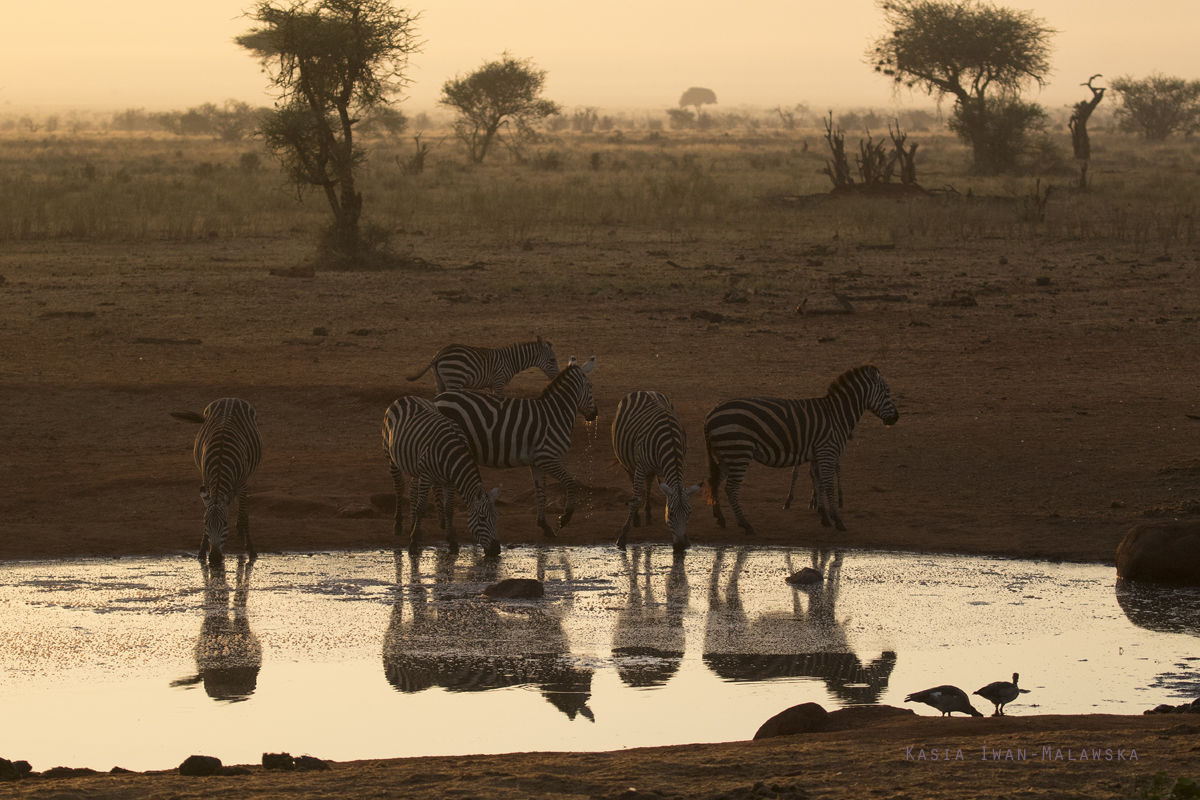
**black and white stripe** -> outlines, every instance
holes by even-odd
[[[454,344],[442,348],[422,371],[406,378],[414,382],[432,368],[438,394],[448,391],[483,391],[489,389],[498,396],[517,373],[533,367],[540,368],[550,380],[557,376],[559,369],[551,343],[538,336],[537,340],[495,349]]]
[[[725,526],[717,492],[721,481],[727,478],[726,493],[738,524],[747,533],[755,533],[742,512],[738,497],[749,463],[753,460],[770,467],[793,467],[806,462],[813,462],[814,487],[823,525],[835,524],[839,531],[846,528],[833,502],[841,455],[864,411],[872,411],[889,427],[898,420],[898,413],[887,384],[874,366],[867,365],[848,370],[831,383],[825,397],[803,400],[763,397],[739,398],[719,404],[708,415],[704,428],[709,470],[708,497],[719,526]]]
[[[404,489],[404,474],[411,476],[410,509],[414,518],[409,550],[419,550],[421,539],[421,522],[426,510],[430,488],[441,488],[443,503],[442,515],[451,551],[457,551],[458,547],[453,525],[453,504],[456,490],[467,505],[468,525],[477,543],[487,556],[497,556],[500,551],[497,529],[498,517],[495,502],[500,486],[489,492],[484,491],[477,464],[461,432],[427,400],[415,397],[404,397],[393,402],[386,412],[382,432],[383,446],[388,455],[396,495],[395,534],[400,536],[403,526],[401,500]]]
[[[573,359],[543,390],[538,398],[530,399],[505,398],[476,392],[445,392],[435,398],[434,403],[463,433],[479,464],[495,468],[529,466],[537,494],[537,523],[547,537],[555,536],[545,519],[545,475],[549,475],[564,484],[566,491],[565,508],[559,520],[560,527],[568,524],[573,512],[574,479],[564,466],[562,460],[569,448],[576,414],[580,413],[590,422],[598,416],[588,375],[595,367],[595,356],[586,364],[580,367]]]
[[[243,539],[248,554],[252,559],[256,554],[250,539],[248,511],[246,501],[246,483],[262,458],[262,444],[253,407],[246,401],[234,398],[225,398],[209,403],[202,415],[191,412],[170,412],[173,417],[202,424],[194,444],[194,460],[202,476],[201,497],[205,505],[205,526],[198,558],[203,561],[207,552],[210,564],[223,563],[223,548],[229,526],[229,504],[236,498],[238,503],[237,528]]]
[[[687,450],[687,438],[668,398],[655,391],[636,391],[628,394],[618,405],[612,427],[613,446],[618,460],[632,479],[634,496],[628,503],[630,511],[617,541],[617,547],[624,550],[630,526],[639,526],[639,510],[644,498],[646,524],[651,524],[650,493],[653,480],[657,477],[661,489],[667,498],[665,516],[672,535],[674,549],[679,552],[689,547],[686,527],[691,511],[689,496],[699,490],[703,483],[685,488],[683,481],[683,460]]]

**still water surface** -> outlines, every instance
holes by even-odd
[[[677,560],[668,548],[634,547],[625,555],[607,547],[514,548],[489,565],[468,549],[459,557],[428,549],[417,559],[394,552],[269,555],[209,575],[187,557],[23,562],[0,565],[0,705],[8,722],[0,728],[0,757],[29,760],[37,771],[58,765],[166,770],[193,753],[219,756],[225,763],[256,763],[265,750],[337,760],[540,750],[594,750],[749,738],[764,720],[788,706],[812,700],[829,708],[878,703],[902,706],[905,694],[947,682],[971,691],[1019,671],[1026,693],[1007,713],[1139,713],[1155,705],[1200,697],[1200,590],[1164,590],[1116,584],[1112,567],[922,554],[766,548],[696,548]],[[547,597],[533,602],[480,599],[482,587],[503,577],[538,577],[546,583]],[[792,588],[782,579],[804,566],[817,566],[828,578],[814,588]],[[990,715],[991,705],[975,697],[977,709]]]

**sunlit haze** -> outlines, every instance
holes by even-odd
[[[863,62],[868,40],[884,31],[880,12],[872,0],[836,3],[751,0],[741,3],[611,1],[602,5],[533,0],[501,3],[480,0],[422,1],[406,7],[421,14],[417,30],[423,49],[412,60],[403,108],[410,113],[434,109],[444,80],[469,71],[506,50],[549,71],[546,95],[570,108],[587,105],[608,109],[660,109],[674,106],[683,90],[696,85],[714,89],[721,107],[809,104],[814,108],[929,104],[923,96],[894,96],[890,84]],[[0,108],[47,111],[66,107],[172,109],[232,98],[258,104],[269,103],[259,65],[231,40],[250,27],[249,0],[41,0],[36,3],[7,3],[0,32]],[[1197,78],[1194,41],[1200,9],[1193,0],[1152,0],[1143,3],[1042,0],[1031,9],[1056,30],[1050,84],[1037,99],[1051,109],[1088,96],[1078,85],[1093,74],[1142,76],[1152,71]],[[1023,10],[1029,3],[1002,3]]]

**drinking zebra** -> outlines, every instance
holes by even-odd
[[[545,387],[537,399],[518,399],[473,392],[449,391],[436,396],[434,403],[463,433],[479,464],[495,468],[529,466],[537,497],[537,523],[547,538],[556,536],[545,520],[545,475],[550,475],[566,487],[565,507],[559,519],[560,527],[566,527],[573,513],[574,478],[565,468],[562,460],[569,448],[576,413],[581,413],[587,421],[594,421],[598,413],[592,397],[592,385],[588,375],[595,367],[595,356],[581,367],[574,359]]]
[[[675,413],[671,402],[661,393],[650,391],[634,391],[621,400],[615,414],[612,427],[613,446],[618,460],[632,479],[634,496],[628,503],[630,511],[616,543],[618,548],[625,549],[630,526],[639,526],[639,508],[644,488],[645,521],[651,525],[650,495],[653,478],[660,479],[659,486],[667,498],[665,516],[672,535],[674,551],[681,552],[690,546],[686,529],[691,510],[689,497],[702,487],[702,483],[684,488],[682,473],[682,462],[687,450],[686,434]]]
[[[253,407],[246,401],[234,398],[225,398],[211,402],[200,415],[192,412],[171,412],[171,416],[202,425],[194,444],[194,460],[202,476],[201,497],[205,506],[204,529],[198,558],[203,562],[207,551],[209,564],[223,564],[223,548],[229,526],[229,505],[235,497],[238,503],[237,529],[243,538],[248,555],[253,559],[256,554],[250,538],[246,491],[247,481],[261,460],[262,444]]]
[[[888,426],[895,424],[899,416],[888,386],[875,366],[866,365],[846,371],[831,383],[825,397],[803,400],[763,397],[739,398],[719,404],[707,416],[704,427],[709,473],[707,495],[718,525],[725,526],[717,491],[722,480],[727,478],[726,493],[738,524],[748,535],[755,532],[743,514],[738,497],[749,463],[752,459],[770,467],[785,467],[813,461],[814,488],[823,526],[833,523],[841,532],[847,529],[833,502],[835,484],[840,468],[840,456],[865,410],[873,412]]]
[[[458,551],[458,546],[453,526],[453,504],[456,489],[467,505],[468,526],[486,556],[497,556],[500,551],[497,530],[497,513],[495,502],[501,487],[488,492],[484,490],[477,465],[460,431],[427,400],[415,397],[403,397],[393,402],[386,412],[382,432],[383,446],[388,455],[391,473],[396,493],[395,534],[400,535],[403,528],[401,497],[404,491],[404,474],[411,476],[410,509],[414,518],[410,542],[410,552],[419,550],[421,539],[421,522],[426,510],[430,489],[436,486],[442,491],[442,518],[451,552]]]
[[[498,349],[474,347],[452,344],[441,349],[422,371],[406,378],[410,382],[418,379],[433,368],[437,395],[447,391],[481,391],[489,389],[498,396],[517,373],[533,367],[541,369],[550,380],[560,373],[551,343],[538,336],[537,341],[521,343]]]

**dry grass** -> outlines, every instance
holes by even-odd
[[[1163,253],[1195,242],[1200,143],[1182,138],[1154,146],[1116,133],[1094,135],[1091,191],[1079,192],[1066,136],[1059,135],[1025,175],[983,179],[969,174],[970,153],[948,133],[918,134],[918,178],[928,189],[951,190],[934,199],[772,203],[769,199],[826,193],[825,146],[821,131],[737,131],[704,133],[635,131],[589,134],[567,132],[548,135],[519,155],[502,152],[483,166],[472,167],[448,132],[427,132],[425,140],[434,144],[423,175],[407,175],[399,166],[413,151],[408,142],[376,142],[363,182],[368,216],[388,229],[438,236],[472,233],[512,242],[541,238],[578,242],[601,241],[619,229],[689,240],[717,226],[747,237],[785,232],[806,240],[838,239],[864,243],[949,242],[993,237],[1024,241],[1040,239],[1120,242]],[[137,134],[61,134],[43,137],[7,133],[0,140],[0,240],[60,238],[111,240],[313,235],[328,219],[323,197],[315,194],[300,201],[282,190],[280,174],[254,141],[230,143],[198,138]],[[1038,182],[1056,189],[1042,215],[1031,198]],[[246,168],[257,156],[260,168]]]

